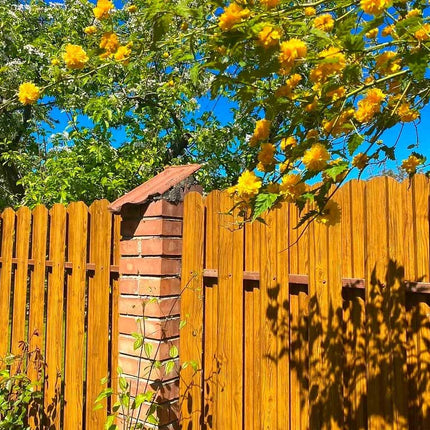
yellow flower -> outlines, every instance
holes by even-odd
[[[237,194],[242,198],[246,199],[251,197],[257,194],[261,187],[261,180],[256,176],[254,172],[249,172],[251,171],[245,170],[241,175],[238,180],[236,187]]]
[[[360,4],[362,9],[368,14],[373,15],[379,15],[391,5],[392,0],[361,0]]]
[[[422,11],[418,9],[413,9],[411,10],[407,13],[405,17],[406,19],[409,18],[417,16],[420,16],[422,13]]]
[[[268,139],[270,135],[270,132],[271,120],[262,119],[257,121],[255,127],[254,131],[253,136],[257,141],[260,140],[264,140]]]
[[[114,7],[113,3],[109,0],[98,0],[96,7],[92,10],[96,18],[101,20],[102,19],[107,18],[109,14],[109,11],[114,8]]]
[[[305,16],[312,16],[316,15],[316,9],[313,7],[306,7],[304,11]]]
[[[279,61],[281,66],[287,73],[294,65],[296,60],[302,59],[306,57],[307,53],[307,48],[305,43],[298,39],[294,38],[287,41],[281,43],[280,50]]]
[[[136,5],[132,5],[128,7],[127,10],[130,13],[134,13],[138,10],[137,9]]]
[[[344,97],[346,93],[345,87],[343,86],[341,86],[326,93],[327,97],[331,98],[331,99],[333,102],[338,100]]]
[[[65,62],[67,67],[71,69],[80,69],[84,68],[89,59],[89,58],[84,50],[81,46],[69,44],[65,47],[66,51],[63,55],[63,59]]]
[[[236,3],[232,3],[225,8],[223,13],[219,16],[219,26],[222,31],[227,31],[231,30],[233,26],[239,23],[244,19],[248,18],[250,14],[250,9],[244,9]]]
[[[280,2],[280,0],[260,0],[260,3],[264,6],[268,8],[272,8],[277,6]]]
[[[407,172],[407,173],[412,174],[416,172],[416,167],[422,163],[422,160],[413,155],[409,155],[408,159],[403,160],[401,167],[401,168]]]
[[[286,201],[292,203],[296,201],[298,197],[303,194],[306,190],[306,186],[301,180],[301,176],[298,174],[290,173],[282,176],[282,181],[280,187],[280,194],[283,195]]]
[[[360,154],[355,155],[352,161],[352,165],[357,168],[361,170],[365,168],[367,165],[369,161],[369,156],[363,153],[358,153]]]
[[[426,23],[428,24],[425,24],[419,29],[415,32],[415,38],[419,41],[425,41],[429,39],[430,37],[430,24]]]
[[[370,39],[373,39],[377,37],[379,31],[378,28],[374,28],[365,33],[365,36]]]
[[[271,165],[275,164],[275,160],[274,156],[276,151],[276,146],[270,143],[266,143],[261,145],[261,147],[260,151],[258,155],[258,161],[264,165],[264,166]]]
[[[323,169],[327,164],[327,162],[331,156],[323,144],[319,143],[314,143],[304,154],[302,161],[308,170],[313,171],[319,171]]]
[[[370,90],[366,93],[366,97],[358,102],[358,107],[354,115],[357,120],[362,123],[365,123],[370,121],[376,113],[380,111],[380,106],[386,95],[379,89],[375,88]]]
[[[312,82],[321,83],[325,82],[329,77],[329,76],[340,72],[346,67],[346,62],[345,55],[341,52],[339,48],[331,47],[327,49],[320,52],[319,56],[322,60],[315,68],[311,70],[310,75],[310,79]]]
[[[395,28],[395,26],[394,25],[391,25],[384,27],[381,32],[381,35],[384,37],[386,37],[394,32]]]
[[[280,147],[283,152],[289,148],[292,148],[297,146],[297,140],[294,136],[290,136],[286,138],[283,138],[280,143]]]
[[[129,47],[125,46],[120,46],[114,56],[115,60],[118,61],[122,62],[127,63],[128,58],[129,58],[131,53],[131,49]]]
[[[411,109],[409,103],[406,103],[406,102],[401,104],[397,110],[397,114],[399,115],[401,121],[404,122],[411,122],[415,120],[419,117],[419,113],[415,110]]]
[[[386,51],[377,57],[375,62],[376,70],[381,74],[391,74],[396,72],[401,69],[401,60],[397,57],[397,53],[392,51]]]
[[[89,35],[95,34],[97,31],[97,27],[93,25],[94,26],[89,26],[84,29],[84,32]]]
[[[56,58],[55,58],[51,60],[51,65],[56,66],[58,66],[60,64],[60,60]]]
[[[335,137],[345,133],[349,132],[351,127],[348,121],[353,117],[354,113],[354,109],[350,108],[342,112],[336,117],[330,120],[323,120],[322,126],[328,136],[330,134]]]
[[[275,29],[271,26],[267,25],[259,32],[258,36],[259,44],[265,48],[268,48],[278,44],[281,37],[281,35],[280,31]]]
[[[317,222],[324,224],[328,226],[332,226],[340,222],[341,216],[341,210],[338,204],[334,200],[329,200],[326,204],[324,208],[321,212],[316,218]]]
[[[333,18],[330,14],[326,13],[328,14],[323,14],[315,18],[313,23],[314,27],[320,30],[328,32],[332,30],[334,27],[334,20]]]
[[[24,105],[28,105],[36,103],[40,96],[40,88],[34,84],[30,82],[25,82],[19,86],[18,97],[19,101]]]
[[[100,48],[104,49],[106,53],[111,54],[113,54],[118,49],[119,45],[119,41],[118,37],[115,33],[111,32],[106,32],[108,33],[104,33],[101,39],[100,44]]]
[[[275,91],[275,96],[278,97],[286,97],[293,98],[293,96],[292,92],[297,85],[298,85],[302,78],[299,74],[293,74],[288,80],[287,78],[286,84],[282,86]]]

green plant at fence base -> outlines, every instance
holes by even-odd
[[[44,361],[39,349],[30,350],[29,343],[22,341],[19,344],[20,354],[9,354],[0,359],[0,430],[22,430],[31,428],[29,423],[30,418],[34,418],[35,423],[41,422],[43,418],[43,393],[41,389],[41,376],[44,365]],[[28,377],[28,371],[32,365],[35,369],[38,376],[35,382]],[[33,335],[37,335],[36,331]]]
[[[156,369],[164,368],[164,373],[167,375],[173,372],[175,367],[175,360],[180,355],[176,345],[171,345],[169,351],[170,358],[164,361],[154,360],[154,356],[161,344],[161,340],[154,351],[154,345],[147,340],[151,333],[147,333],[145,322],[146,317],[136,319],[139,331],[131,334],[134,339],[133,350],[139,351],[138,360],[138,376],[142,370],[146,374],[145,378],[140,377],[136,378],[136,386],[132,388],[124,374],[122,368],[118,367],[117,392],[111,387],[103,389],[95,401],[95,410],[103,408],[103,402],[108,398],[112,399],[116,397],[111,406],[111,412],[105,423],[105,430],[118,430],[116,422],[119,417],[123,421],[123,430],[132,430],[145,429],[152,425],[157,425],[159,421],[158,414],[163,407],[156,403],[158,392],[163,381],[151,382],[151,376]],[[145,315],[145,306],[150,303],[158,302],[156,298],[148,300],[142,300],[142,314]],[[101,382],[102,386],[108,382],[108,378],[103,378]]]

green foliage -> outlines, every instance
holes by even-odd
[[[29,351],[29,345],[21,341],[19,346],[21,351],[21,355],[14,355],[10,354],[0,359],[0,364],[2,368],[0,371],[0,430],[17,430],[30,429],[29,421],[30,417],[34,418],[35,422],[40,424],[43,420],[43,394],[40,380],[32,381],[27,375],[27,370],[34,365],[40,375],[44,364],[43,359],[38,350],[33,351]]]

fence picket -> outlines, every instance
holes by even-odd
[[[112,217],[108,210],[109,201],[105,200],[100,200],[93,203],[89,208],[90,218],[90,250],[89,261],[95,265],[94,275],[89,279],[88,292],[88,320],[87,324],[88,346],[87,355],[92,359],[87,361],[87,374],[86,383],[87,403],[89,407],[86,408],[86,429],[91,430],[97,430],[103,427],[107,411],[107,402],[102,403],[103,408],[94,411],[92,407],[102,388],[101,379],[107,377],[106,371],[108,367],[109,315],[109,301],[110,297],[109,286],[110,273],[109,268],[111,253],[111,240],[110,236]]]

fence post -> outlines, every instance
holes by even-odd
[[[186,192],[196,187],[190,177],[201,166],[195,165],[168,167],[163,172],[119,199],[109,207],[112,211],[121,213],[120,272],[118,308],[119,312],[118,327],[118,362],[124,376],[129,384],[131,397],[147,391],[154,391],[154,401],[145,402],[133,416],[141,422],[145,422],[151,403],[155,409],[154,415],[159,423],[153,428],[164,429],[179,429],[179,408],[178,404],[179,392],[179,357],[174,354],[179,345],[180,301],[180,278],[182,247],[182,235],[183,197]],[[136,333],[141,333],[144,337],[144,344],[135,350]],[[166,362],[174,361],[174,369],[167,373]],[[154,366],[155,361],[161,363],[161,367]]]

